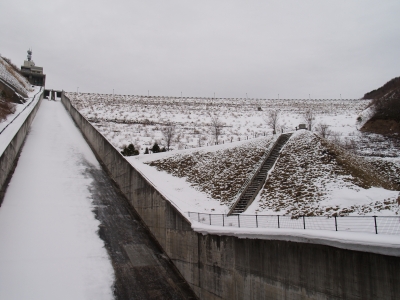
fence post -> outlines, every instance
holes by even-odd
[[[197,213],[198,215],[198,221],[200,224],[200,217],[199,213]]]
[[[337,228],[337,218],[338,217],[334,216],[335,222],[335,227],[336,231],[338,231]]]
[[[278,214],[277,218],[278,216],[278,228],[280,228],[280,219]]]
[[[190,219],[190,212],[188,212],[189,216]]]
[[[305,216],[303,214],[303,221],[304,229],[306,229],[305,224]]]
[[[223,220],[223,228],[224,226],[224,214],[222,214]]]
[[[238,227],[240,227],[240,214],[238,214]]]
[[[258,229],[258,216],[256,214],[256,226]]]
[[[211,214],[209,214],[210,226],[211,224]]]
[[[377,233],[378,235],[377,226],[376,216],[372,216],[374,217],[375,229],[376,235]]]

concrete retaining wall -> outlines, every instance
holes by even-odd
[[[62,94],[62,102],[98,156],[102,161],[119,187],[173,262],[198,296],[202,299],[397,299],[400,295],[400,258],[370,253],[346,250],[333,247],[308,243],[254,239],[240,239],[232,236],[204,235],[194,232],[189,222],[147,180],[128,163],[125,159],[70,103],[69,99]]]
[[[24,122],[14,136],[2,154],[0,154],[0,206],[2,201],[8,180],[10,175],[13,171],[16,165],[18,156],[27,134],[29,130],[31,124],[35,117],[38,110],[43,97],[43,93],[41,90],[40,98],[39,100],[26,118]],[[7,134],[8,127],[2,134]],[[17,117],[19,118],[23,116]]]

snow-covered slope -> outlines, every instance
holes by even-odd
[[[33,91],[33,89],[29,82],[27,81],[25,77],[24,77],[18,73],[0,56],[0,78],[5,81],[16,89],[16,90],[26,94]]]
[[[262,156],[271,146],[272,136],[257,139],[239,146],[227,148],[215,151],[197,151],[185,154],[178,154],[172,157],[149,162],[148,164],[155,167],[161,171],[165,171],[174,176],[186,178],[187,182],[197,189],[206,193],[212,197],[229,206],[233,204],[232,200],[244,183],[246,179]]]
[[[364,159],[346,151],[308,131],[298,131],[290,140],[283,150],[274,170],[269,177],[262,192],[246,213],[278,214],[301,215],[311,216],[316,215],[334,216],[353,215],[391,215],[398,214],[399,210],[396,200],[400,192],[396,191],[399,187],[392,178],[388,177],[386,173],[377,171],[375,166]]]
[[[316,215],[333,216],[356,215],[393,215],[398,214],[399,210],[396,200],[399,193],[396,181],[385,172],[378,170],[379,165],[375,165],[366,160],[344,150],[308,131],[301,130],[295,133],[283,149],[280,157],[270,174],[264,188],[250,207],[246,210],[245,214],[280,214],[296,216],[301,215],[311,216]],[[228,207],[232,204],[232,198],[243,183],[246,175],[250,172],[262,154],[268,147],[267,140],[260,139],[257,143],[251,142],[228,149],[213,151],[202,150],[181,154],[177,153],[173,156],[156,160],[157,155],[149,155],[152,161],[146,164],[154,167],[166,176],[165,172],[173,176],[183,178],[185,183],[195,189],[205,193],[213,199]],[[191,211],[208,211],[209,203],[204,203],[204,207],[200,204]],[[166,185],[166,189],[174,189]],[[144,156],[141,161],[145,160]]]

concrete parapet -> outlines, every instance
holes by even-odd
[[[397,299],[400,295],[400,278],[398,274],[400,267],[400,257],[343,249],[325,245],[313,244],[311,240],[307,243],[278,240],[250,239],[222,235],[210,234],[204,235],[193,230],[190,221],[184,216],[139,172],[72,106],[69,99],[63,93],[62,101],[94,151],[128,200],[133,208],[140,216],[158,242],[200,299]]]
[[[41,91],[40,98],[34,105],[35,105],[23,122],[12,138],[8,141],[8,145],[4,149],[3,153],[0,153],[0,206],[3,199],[6,188],[8,184],[9,179],[15,168],[18,159],[19,153],[24,142],[27,134],[29,130],[31,124],[35,117],[40,104],[43,97],[43,91]],[[6,128],[3,134],[8,134],[8,130],[13,130]],[[21,115],[17,119],[25,117]]]

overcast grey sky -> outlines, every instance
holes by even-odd
[[[380,86],[392,78],[400,75],[400,0],[376,0],[281,0],[273,1],[263,0],[229,1],[145,0],[4,0],[0,6],[0,53],[20,66],[26,58],[26,49],[33,47],[33,59],[38,66],[42,66],[47,76],[47,87],[69,91],[93,92],[126,94],[155,95],[178,96],[201,96],[212,97],[215,91],[217,97],[242,97],[263,98],[301,98],[333,98],[360,98],[365,93]]]

